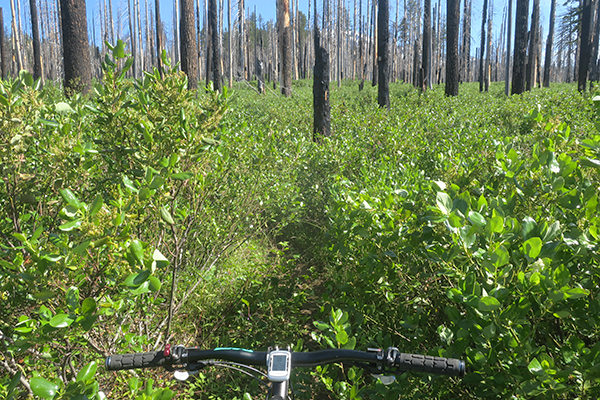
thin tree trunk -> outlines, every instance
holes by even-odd
[[[376,24],[375,21],[378,14],[377,11],[378,7],[377,0],[373,0],[372,7],[373,5],[372,15],[373,27],[374,25],[373,34],[373,57],[372,62],[373,60],[372,86],[378,86],[378,65],[377,67],[378,61],[378,29],[375,28]],[[389,10],[388,13],[389,15]]]
[[[329,85],[329,55],[325,48],[321,45],[321,39],[317,21],[317,6],[315,0],[314,9],[314,21],[315,59],[313,89],[313,112],[314,116],[313,119],[314,123],[313,128],[313,140],[318,143],[322,137],[327,137],[331,136],[330,118]]]
[[[552,57],[552,52],[554,37],[555,14],[556,12],[556,0],[552,0],[551,2],[550,23],[548,36],[546,45],[546,49],[544,70],[543,87],[550,87],[550,80]]]
[[[584,0],[582,12],[581,35],[579,55],[578,88],[579,92],[584,92],[586,89],[587,77],[591,55],[591,44],[590,37],[591,33],[592,7],[592,0]]]
[[[485,91],[488,92],[491,78],[491,64],[492,42],[492,13],[490,11],[487,23],[487,50],[485,72]],[[492,8],[493,11],[493,7]]]
[[[33,53],[34,62],[33,73],[34,80],[41,79],[43,85],[43,75],[42,58],[40,40],[40,36],[38,18],[38,12],[36,2],[36,0],[30,0],[30,11],[32,27]],[[1,25],[0,28],[3,29],[3,25]]]
[[[486,41],[486,28],[488,5],[488,0],[484,0],[482,12],[481,38],[480,51],[480,59],[479,78],[479,82],[480,92],[484,91],[484,84],[485,76],[484,65]]]
[[[0,6],[0,78],[5,80],[8,75],[8,58],[4,44],[5,40],[4,21],[3,14],[3,10]]]
[[[231,26],[231,12],[232,14],[231,0],[227,0],[228,16],[228,32],[229,36],[228,40],[229,64],[229,87],[231,88],[233,85],[233,49],[232,45],[233,37]]]
[[[221,76],[219,47],[218,20],[218,16],[216,0],[208,0],[208,33],[210,41],[210,44],[207,51],[207,86],[211,82],[215,91],[221,91]]]
[[[527,65],[526,70],[527,75],[526,90],[531,90],[535,85],[535,74],[536,60],[537,48],[539,33],[538,24],[539,26],[539,21],[540,7],[539,0],[533,0],[533,8],[531,20],[530,36],[529,45],[529,56]]]
[[[380,107],[390,109],[389,86],[389,8],[389,4],[388,0],[380,0],[377,22],[378,28],[378,52],[379,56],[378,65],[378,73],[379,77],[378,90],[378,103]]]
[[[426,90],[428,86],[432,83],[430,81],[431,59],[431,0],[424,0],[423,27],[423,37],[422,60],[422,75],[423,81],[420,86],[422,90]]]
[[[180,0],[180,40],[181,70],[187,75],[188,81],[188,90],[195,90],[198,85],[197,81],[198,71],[198,57],[195,30],[195,23],[194,0]]]
[[[14,0],[10,0],[12,16],[12,35],[14,43],[16,56],[17,56],[17,73],[24,68],[21,47],[17,25],[16,13],[15,8]]]
[[[64,65],[64,82],[65,94],[69,97],[76,92],[86,93],[91,82],[91,70],[87,26],[87,18],[85,0],[60,0],[61,12]]]
[[[159,71],[161,78],[164,76],[162,65],[162,52],[163,48],[162,41],[162,24],[160,16],[160,0],[155,0],[155,12],[156,34],[156,45],[157,63],[157,67]]]
[[[510,73],[511,47],[512,25],[512,4],[513,0],[508,0],[509,4],[508,5],[507,28],[506,56],[505,71],[505,95],[508,96],[510,87]]]
[[[291,87],[292,75],[291,45],[290,18],[290,13],[289,0],[279,0],[278,13],[278,23],[280,27],[280,41],[281,45],[280,50],[281,54],[282,74],[282,92],[286,97],[290,97],[292,93]]]
[[[511,94],[520,94],[524,92],[526,88],[526,58],[527,48],[528,16],[529,0],[516,0],[517,4],[516,10],[514,51],[513,72]]]
[[[446,73],[446,83],[445,92],[446,96],[457,96],[459,92],[459,67],[458,50],[460,15],[460,0],[447,0],[447,50]]]

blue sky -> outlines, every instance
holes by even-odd
[[[263,17],[263,20],[275,20],[276,15],[275,0],[245,0],[245,7],[251,14],[254,10]],[[475,41],[480,37],[480,22],[483,0],[473,0],[472,13],[473,23],[472,34]],[[170,31],[172,24],[172,11],[174,7],[174,2],[161,0],[161,16],[165,24]],[[494,30],[499,29],[504,8],[508,0],[490,0],[494,8]],[[541,0],[541,18],[543,26],[544,40],[547,35],[550,10],[550,0]],[[3,10],[5,27],[10,33],[11,29],[11,15],[10,0],[0,0],[0,6]],[[126,15],[127,5],[127,0],[113,0],[113,14],[116,20],[117,15]],[[86,5],[88,16],[88,21],[97,14],[100,6],[100,0],[87,0]],[[21,4],[22,24],[29,23],[29,0],[19,0]],[[308,9],[308,0],[299,0],[298,9],[307,15]],[[390,20],[395,21],[395,0],[390,0]],[[344,0],[347,8],[354,9],[354,1],[362,0]],[[558,0],[557,16],[560,15],[562,1]],[[400,0],[399,14],[402,14],[404,0]],[[318,10],[322,10],[322,0],[318,0]],[[367,0],[363,0],[363,13],[365,12]],[[128,28],[126,20],[122,29],[126,32]],[[237,0],[232,0],[232,7],[237,7]],[[442,0],[442,8],[445,14],[445,0]],[[154,0],[148,0],[149,7],[154,4]],[[38,0],[38,4],[42,1],[57,1],[55,0]],[[514,12],[516,0],[512,0]],[[227,13],[225,9],[225,26],[227,19]],[[90,33],[92,29],[90,23],[88,22]],[[227,0],[224,0],[225,8],[227,7]],[[23,26],[23,29],[29,30],[31,28]],[[139,0],[143,8],[144,1]],[[201,7],[204,0],[200,0]],[[431,1],[436,4],[436,0]],[[337,0],[331,1],[337,3]]]

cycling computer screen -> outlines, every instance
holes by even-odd
[[[268,379],[275,382],[284,381],[288,380],[290,378],[291,362],[291,352],[282,350],[276,350],[271,352],[267,355],[267,359]]]

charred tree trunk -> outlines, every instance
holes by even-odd
[[[529,46],[529,56],[526,69],[527,79],[526,86],[526,90],[530,91],[535,85],[536,62],[538,45],[539,31],[538,27],[539,23],[540,5],[538,0],[533,0],[533,8],[531,22]]]
[[[480,46],[479,83],[480,92],[484,91],[485,70],[484,69],[485,52],[486,42],[486,26],[487,18],[488,0],[484,0],[482,13],[481,44]]]
[[[583,93],[586,89],[587,77],[591,55],[591,43],[590,39],[591,33],[592,7],[592,0],[584,0],[582,12],[581,37],[580,44],[579,57],[578,86],[578,90]]]
[[[3,10],[4,9],[0,8],[0,79],[6,79],[9,70],[8,63],[8,56],[4,45],[5,39],[4,23],[3,14]]]
[[[528,18],[529,0],[517,0],[515,27],[515,36],[513,70],[512,85],[511,94],[520,94],[524,92],[526,87],[526,60],[527,46]]]
[[[448,96],[457,96],[459,92],[459,67],[458,48],[459,34],[460,12],[460,0],[447,0],[447,41],[446,74],[446,79],[445,94]]]
[[[87,18],[85,0],[60,0],[62,28],[63,55],[64,61],[64,84],[65,94],[69,97],[76,92],[87,93],[91,80],[91,66],[90,59],[87,26]]]
[[[207,86],[212,82],[213,84],[213,90],[221,92],[221,67],[219,49],[219,38],[216,0],[208,0],[208,31],[209,39],[207,55]]]
[[[556,0],[552,0],[551,4],[550,23],[548,36],[546,46],[545,63],[544,68],[543,87],[549,87],[550,83],[550,78],[552,58],[552,52],[554,37],[555,14],[556,12]]]
[[[315,58],[313,90],[314,123],[313,132],[313,140],[318,143],[322,137],[327,137],[331,136],[330,119],[329,84],[330,80],[329,73],[329,55],[325,48],[321,45],[321,41],[320,34],[317,22],[316,1],[315,2],[315,24],[314,22]]]
[[[510,87],[510,70],[511,48],[512,24],[512,6],[513,0],[508,0],[509,2],[508,6],[507,27],[506,61],[505,72],[505,95],[508,96]]]
[[[37,7],[36,0],[30,0],[30,9],[32,28],[33,52],[34,63],[33,70],[33,77],[35,80],[42,79],[42,85],[43,83],[43,74],[42,59],[39,28]],[[4,29],[3,28],[3,24],[0,28]]]
[[[290,13],[289,0],[278,0],[279,2],[277,20],[278,18],[279,32],[282,72],[282,87],[281,89],[283,96],[290,97],[292,93],[292,63],[291,40]]]
[[[389,7],[388,0],[378,0],[380,1],[377,20],[378,30],[378,55],[379,53],[378,62],[379,75],[378,92],[378,103],[380,107],[390,108],[389,89]]]
[[[193,90],[197,88],[198,84],[198,56],[195,29],[194,0],[180,0],[180,43],[181,65],[182,71],[187,75],[188,81],[188,89]]]
[[[424,21],[423,26],[423,37],[422,60],[422,75],[423,81],[421,84],[421,89],[426,91],[427,87],[431,87],[430,77],[431,65],[431,0],[424,0],[424,10],[423,17]]]
[[[377,18],[377,0],[373,0],[372,20],[374,28],[373,31],[373,50],[374,48],[373,57],[373,67],[372,86],[378,86],[378,69],[377,65],[378,61],[378,30],[374,27],[376,27],[375,18]],[[389,10],[388,13],[389,15]]]
[[[163,48],[162,39],[162,25],[160,15],[160,0],[155,0],[155,11],[156,33],[156,45],[157,63],[157,67],[159,71],[161,78],[164,76],[162,65],[162,46]]]

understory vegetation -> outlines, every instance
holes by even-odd
[[[600,273],[598,253],[600,138],[594,101],[569,84],[505,98],[502,83],[481,94],[475,85],[463,84],[460,96],[447,98],[442,86],[423,93],[401,82],[390,85],[391,111],[378,109],[375,89],[348,82],[331,91],[332,136],[317,144],[312,141],[312,81],[296,81],[291,99],[270,92],[260,97],[247,83],[221,94],[211,91],[187,92],[185,77],[174,68],[161,78],[157,71],[136,82],[123,77],[131,64],[119,44],[104,64],[104,77],[89,96],[66,100],[55,87],[39,88],[25,71],[17,80],[0,82],[0,210],[0,398],[86,399],[262,399],[264,387],[247,377],[229,369],[206,369],[184,383],[176,383],[167,371],[106,372],[102,364],[108,354],[158,350],[168,343],[205,347],[239,347],[263,350],[272,345],[291,345],[296,352],[328,348],[397,347],[404,352],[466,359],[469,372],[463,379],[404,373],[389,387],[355,368],[339,365],[295,371],[291,382],[296,399],[505,398],[589,399],[600,397]]]

